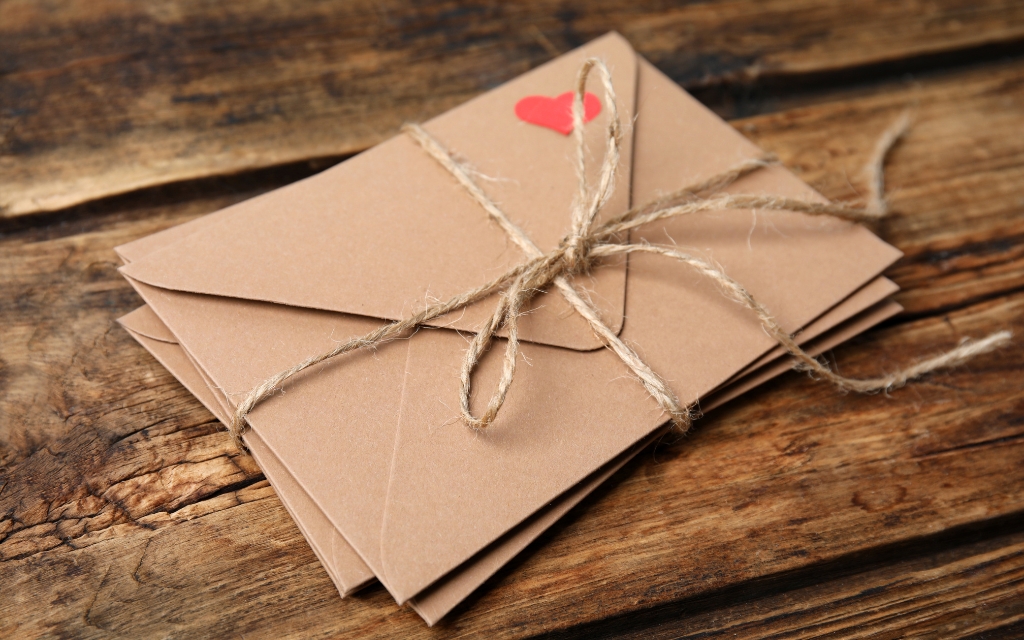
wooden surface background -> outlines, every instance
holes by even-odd
[[[217,0],[0,0],[0,637],[526,637],[791,637],[904,636],[1008,638],[1024,636],[1024,87],[1024,5],[1017,0],[825,1],[794,0],[530,2],[313,2]],[[394,133],[402,120],[427,118],[612,28],[619,31],[645,56],[832,199],[856,200],[864,185],[858,171],[879,132],[906,106],[915,108],[917,124],[887,165],[894,214],[877,231],[907,254],[890,272],[908,312],[833,354],[843,373],[862,376],[1007,326],[1017,335],[1013,347],[885,396],[842,395],[792,373],[702,419],[691,436],[647,450],[440,625],[431,630],[377,586],[342,601],[257,467],[234,451],[218,422],[112,320],[141,303],[117,271],[112,247],[309,175]]]

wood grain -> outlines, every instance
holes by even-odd
[[[581,629],[562,637],[591,637],[599,633],[615,633],[624,638],[701,638],[710,635],[785,638],[811,637],[848,638],[876,637],[881,638],[921,637],[943,639],[954,637],[1019,638],[1024,614],[1024,600],[1021,596],[1024,577],[1024,537],[1020,533],[996,537],[925,555],[901,555],[889,564],[855,572],[832,567],[815,569],[787,582],[803,585],[779,594],[773,581],[729,592],[652,615],[648,613],[643,621],[631,616]]]
[[[734,111],[757,97],[758,86],[826,86],[872,73],[898,73],[938,64],[996,56],[1024,49],[1024,6],[1014,0],[911,0],[899,3],[880,0],[734,0],[718,2],[665,3],[660,0],[604,0],[584,4],[552,0],[512,3],[471,0],[425,4],[396,0],[367,2],[213,1],[191,0],[145,3],[122,0],[5,0],[0,13],[0,217],[49,211],[147,186],[359,151],[394,133],[402,121],[428,118],[609,30],[619,30],[648,58],[687,88],[715,87],[721,108]]]
[[[861,625],[895,637],[906,627],[938,637],[1009,628],[1024,615],[1020,530],[1024,529],[1024,348],[1014,347],[883,397],[844,396],[793,373],[703,419],[692,436],[656,447],[627,469],[441,626],[428,630],[412,612],[397,607],[380,587],[343,602],[257,469],[235,452],[210,415],[112,321],[140,302],[116,273],[113,246],[299,177],[310,170],[298,167],[160,189],[8,225],[0,244],[0,321],[0,635],[85,637],[130,636],[387,637],[577,635],[608,633],[778,634],[853,633]],[[906,104],[917,102],[919,126],[891,159],[890,173],[897,216],[880,231],[908,254],[892,271],[913,314],[836,352],[844,374],[866,374],[1006,326],[1024,336],[1024,299],[1019,236],[1023,218],[1019,176],[1024,167],[1019,138],[1024,113],[1019,108],[1024,67],[1010,62],[948,74],[920,83],[741,121],[736,124],[832,197],[854,197],[859,178],[832,179],[863,163],[875,134]]]

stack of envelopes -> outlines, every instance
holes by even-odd
[[[352,353],[305,371],[249,414],[245,442],[343,596],[376,577],[399,603],[408,603],[432,625],[666,428],[666,415],[559,295],[542,293],[521,321],[522,358],[508,400],[494,425],[475,432],[459,421],[459,373],[468,337],[494,309],[492,298],[375,350]],[[316,176],[118,248],[122,272],[148,304],[120,320],[123,325],[225,424],[238,401],[262,380],[344,340],[471,289],[524,261],[524,256],[458,183],[407,136],[399,135]],[[514,105],[526,95],[557,96],[571,89],[581,61],[595,55],[610,67],[626,135],[615,195],[601,213],[603,219],[761,155],[758,149],[640,57],[617,35],[610,33],[422,125],[477,172],[482,187],[545,252],[567,234],[575,188],[573,136],[517,119]],[[631,233],[631,241],[676,245],[713,260],[744,286],[812,353],[820,353],[900,311],[888,298],[897,287],[879,274],[901,254],[859,225],[787,212],[728,211],[661,220]],[[605,320],[684,401],[707,411],[786,370],[791,364],[750,312],[686,266],[657,255],[636,254],[574,278],[577,289],[586,290]],[[822,199],[781,166],[769,166],[728,187],[730,192]],[[489,352],[473,378],[482,407],[499,375],[502,348]],[[593,166],[603,155],[607,108],[584,129]],[[601,96],[598,80],[587,86]]]

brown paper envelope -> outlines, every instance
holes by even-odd
[[[818,323],[816,323],[807,329],[809,330],[808,331],[804,333],[813,333],[813,327]],[[825,315],[829,315],[834,313],[839,310],[837,309],[830,313]],[[851,299],[855,299],[859,296],[856,295],[851,297]]]
[[[482,284],[522,261],[523,255],[439,165],[404,134],[320,174],[230,208],[218,221],[162,250],[163,258],[133,262],[124,272],[133,278],[162,288],[251,299],[399,320],[436,298],[446,299]],[[429,129],[459,153],[473,159],[475,169],[487,177],[488,192],[543,250],[554,250],[562,236],[577,186],[569,151],[573,138],[519,121],[512,115],[516,101],[528,94],[557,94],[566,90],[566,82],[589,54],[605,58],[621,91],[617,102],[623,122],[633,120],[637,68],[635,54],[624,39],[612,34],[429,122]],[[521,327],[522,339],[580,349],[602,347],[583,319],[575,315],[559,295],[540,295]],[[583,279],[608,322],[617,330],[621,325],[625,283],[624,260]],[[487,301],[435,323],[472,332],[491,311],[493,301]],[[592,148],[600,148],[608,115],[607,108],[586,128]],[[606,217],[625,211],[629,205],[629,188],[619,189],[605,208]],[[628,177],[632,143],[631,128],[625,127],[622,173]],[[274,247],[253,260],[253,247]],[[599,93],[600,81],[594,77],[587,87]],[[443,216],[422,214],[443,211]]]
[[[481,553],[411,600],[410,605],[432,626],[506,563],[647,445],[648,439],[581,483]],[[255,432],[248,432],[246,439],[254,455],[331,578],[343,596],[365,583],[373,576],[315,505],[281,465]],[[121,324],[226,424],[228,416],[217,411],[213,400],[207,396],[215,392],[195,377],[200,375],[170,332],[146,306],[121,319]],[[807,327],[799,337],[812,354],[828,349],[894,314],[900,307],[893,302],[880,303],[850,319],[850,310],[874,299],[868,292],[892,290],[892,284],[883,287],[868,285]],[[702,407],[705,413],[754,386],[788,370],[789,362],[775,362],[737,384],[730,385],[705,400]],[[841,320],[845,320],[842,324],[827,331],[824,325]],[[811,345],[804,341],[816,338]]]
[[[533,519],[529,527],[522,526],[502,540],[502,544],[493,544],[474,566],[468,563],[411,602],[431,625],[476,588],[509,559],[513,557],[544,529],[538,525],[544,522],[554,522],[625,462],[625,455],[618,465],[612,465],[583,482]],[[303,530],[318,556],[322,558],[327,554],[320,549],[336,549],[343,541],[325,517],[291,477],[278,478],[287,472],[254,433],[246,437],[257,440],[253,450],[262,449],[260,461],[268,477]],[[886,278],[881,277],[864,287],[807,326],[798,336],[801,342],[815,338],[827,331],[834,331],[826,349],[887,318],[889,314],[874,317],[854,329],[847,320],[894,292],[898,288]],[[177,343],[176,339],[148,307],[143,307],[121,320],[127,329],[165,342]],[[789,363],[776,362],[771,371],[760,370],[755,383],[752,376],[747,377],[742,385],[728,385],[701,402],[701,408],[706,411],[788,369]],[[166,366],[226,424],[228,411],[225,399],[217,399],[223,411],[218,412],[208,394],[222,396],[217,389],[203,387],[200,394],[188,380],[203,373],[194,368],[181,373],[154,349],[150,348],[162,363]],[[353,570],[341,575],[331,569],[331,564],[325,561],[325,567],[343,595],[367,579],[370,570],[357,559]],[[759,364],[766,364],[775,360],[770,352]],[[844,322],[841,335],[835,336],[835,326]],[[272,457],[274,468],[268,468],[262,461]],[[295,486],[291,491],[280,489],[286,483]],[[307,530],[311,528],[324,531],[319,536]],[[292,502],[303,503],[296,507],[290,506]],[[746,373],[758,368],[750,366]],[[179,233],[180,226],[171,230]],[[147,252],[142,249],[136,257]],[[149,246],[158,246],[149,240]]]
[[[373,580],[372,572],[281,465],[255,433],[248,433],[245,439],[252,455],[265,474],[340,593],[343,597]],[[173,337],[146,306],[118,320],[122,326],[223,423],[227,423],[230,418],[202,375]]]
[[[495,518],[470,519],[466,530],[446,541],[440,531],[462,517],[450,507],[435,509],[421,522],[415,510],[437,506],[436,495],[415,507],[417,489],[407,491],[411,471],[389,463],[394,433],[380,433],[401,409],[402,436],[394,453],[399,460],[417,456],[412,418],[429,425],[427,433],[451,435],[454,429],[441,427],[452,414],[402,411],[413,397],[441,406],[451,391],[451,363],[444,358],[426,364],[434,374],[408,369],[414,387],[388,373],[404,355],[392,345],[378,350],[375,363],[368,353],[347,359],[344,367],[328,365],[290,386],[286,395],[263,404],[250,416],[256,430],[367,561],[400,600],[406,599],[475,553],[656,427],[662,417],[606,351],[584,353],[535,345],[529,347],[553,367],[523,367],[505,415],[486,438],[496,448],[472,461],[478,465],[494,464],[489,474],[503,470],[502,452],[533,431],[516,427],[517,437],[502,439],[510,424],[574,411],[550,406],[554,393],[524,412],[521,400],[557,383],[588,375],[595,398],[578,417],[608,425],[627,412],[634,415],[630,427],[606,438],[547,477],[535,474],[521,486],[489,481],[485,472],[474,496],[463,485],[446,497],[456,503],[469,497],[474,509],[501,511]],[[715,258],[766,302],[787,328],[799,328],[842,299],[894,260],[897,252],[858,227],[791,214],[761,214],[773,230],[750,243],[748,225],[737,225],[729,213],[668,222],[643,234],[653,241],[692,240],[698,251]],[[625,336],[690,400],[706,393],[771,348],[755,321],[695,276],[657,259],[637,258],[630,262]],[[221,387],[240,394],[269,374],[331,344],[332,331],[345,337],[374,326],[374,321],[282,305],[266,305],[215,296],[197,296],[135,282],[140,291]],[[717,172],[757,150],[646,64],[641,64],[641,113],[636,125],[633,188],[644,199]],[[260,257],[286,252],[299,264],[304,254],[276,241],[279,225],[261,232],[260,220],[267,207],[244,211],[245,202],[220,224],[257,231],[247,236],[248,255]],[[196,233],[125,268],[126,275],[153,279],[188,258],[178,245],[203,246]],[[750,176],[737,190],[811,196],[809,189],[780,168]],[[422,442],[424,458],[433,487],[461,484],[459,464],[428,462],[438,443]],[[461,353],[461,338],[451,330],[423,331],[407,344],[416,346],[418,366],[439,340]],[[558,444],[571,447],[593,428],[576,423],[561,432],[579,431]],[[221,272],[228,284],[247,287],[245,273]],[[361,408],[335,406],[342,390],[347,398],[362,398]],[[340,487],[336,477],[352,472],[360,486]],[[386,288],[370,279],[363,294],[371,299]],[[381,520],[373,521],[386,501],[385,540],[380,540]],[[529,89],[530,73],[513,86],[520,96]],[[576,60],[559,71],[570,87]],[[306,282],[288,270],[282,277],[302,289]],[[386,483],[380,496],[381,476],[389,466],[396,472]],[[512,491],[514,504],[487,492]],[[417,529],[426,534],[420,540],[404,539]],[[345,164],[323,175],[342,175]],[[274,298],[239,290],[235,295]],[[540,71],[558,71],[559,60]],[[593,387],[594,378],[605,379],[605,387]],[[484,389],[488,366],[479,375]],[[393,395],[406,394],[395,407]],[[253,215],[238,223],[239,212]],[[454,445],[449,455],[468,448]],[[390,557],[386,564],[381,556],[382,547]]]

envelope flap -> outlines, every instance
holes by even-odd
[[[118,319],[119,323],[127,329],[152,339],[171,344],[178,344],[178,340],[147,304],[135,310]]]
[[[125,274],[144,283],[167,289],[250,299],[390,319],[401,319],[437,300],[444,300],[481,285],[524,260],[522,253],[454,179],[407,136],[400,135],[316,176],[234,206],[231,214],[121,268]],[[603,59],[612,71],[621,120],[632,122],[638,61],[628,42],[612,33],[431,120],[424,127],[473,168],[484,191],[544,250],[552,250],[569,230],[570,210],[576,191],[573,137],[517,119],[515,103],[530,95],[556,96],[570,90],[581,62],[592,55]],[[575,316],[559,295],[541,294],[522,323],[522,339],[582,350],[601,347],[584,320]],[[623,261],[596,269],[582,282],[610,326],[618,330],[622,324],[625,289],[625,265]],[[602,215],[611,216],[626,210],[630,203],[631,128],[626,127],[618,189]],[[436,323],[462,330],[474,331],[494,308],[486,300]],[[585,126],[592,173],[596,176],[603,151],[608,109]],[[587,89],[601,97],[600,79],[592,76]]]

